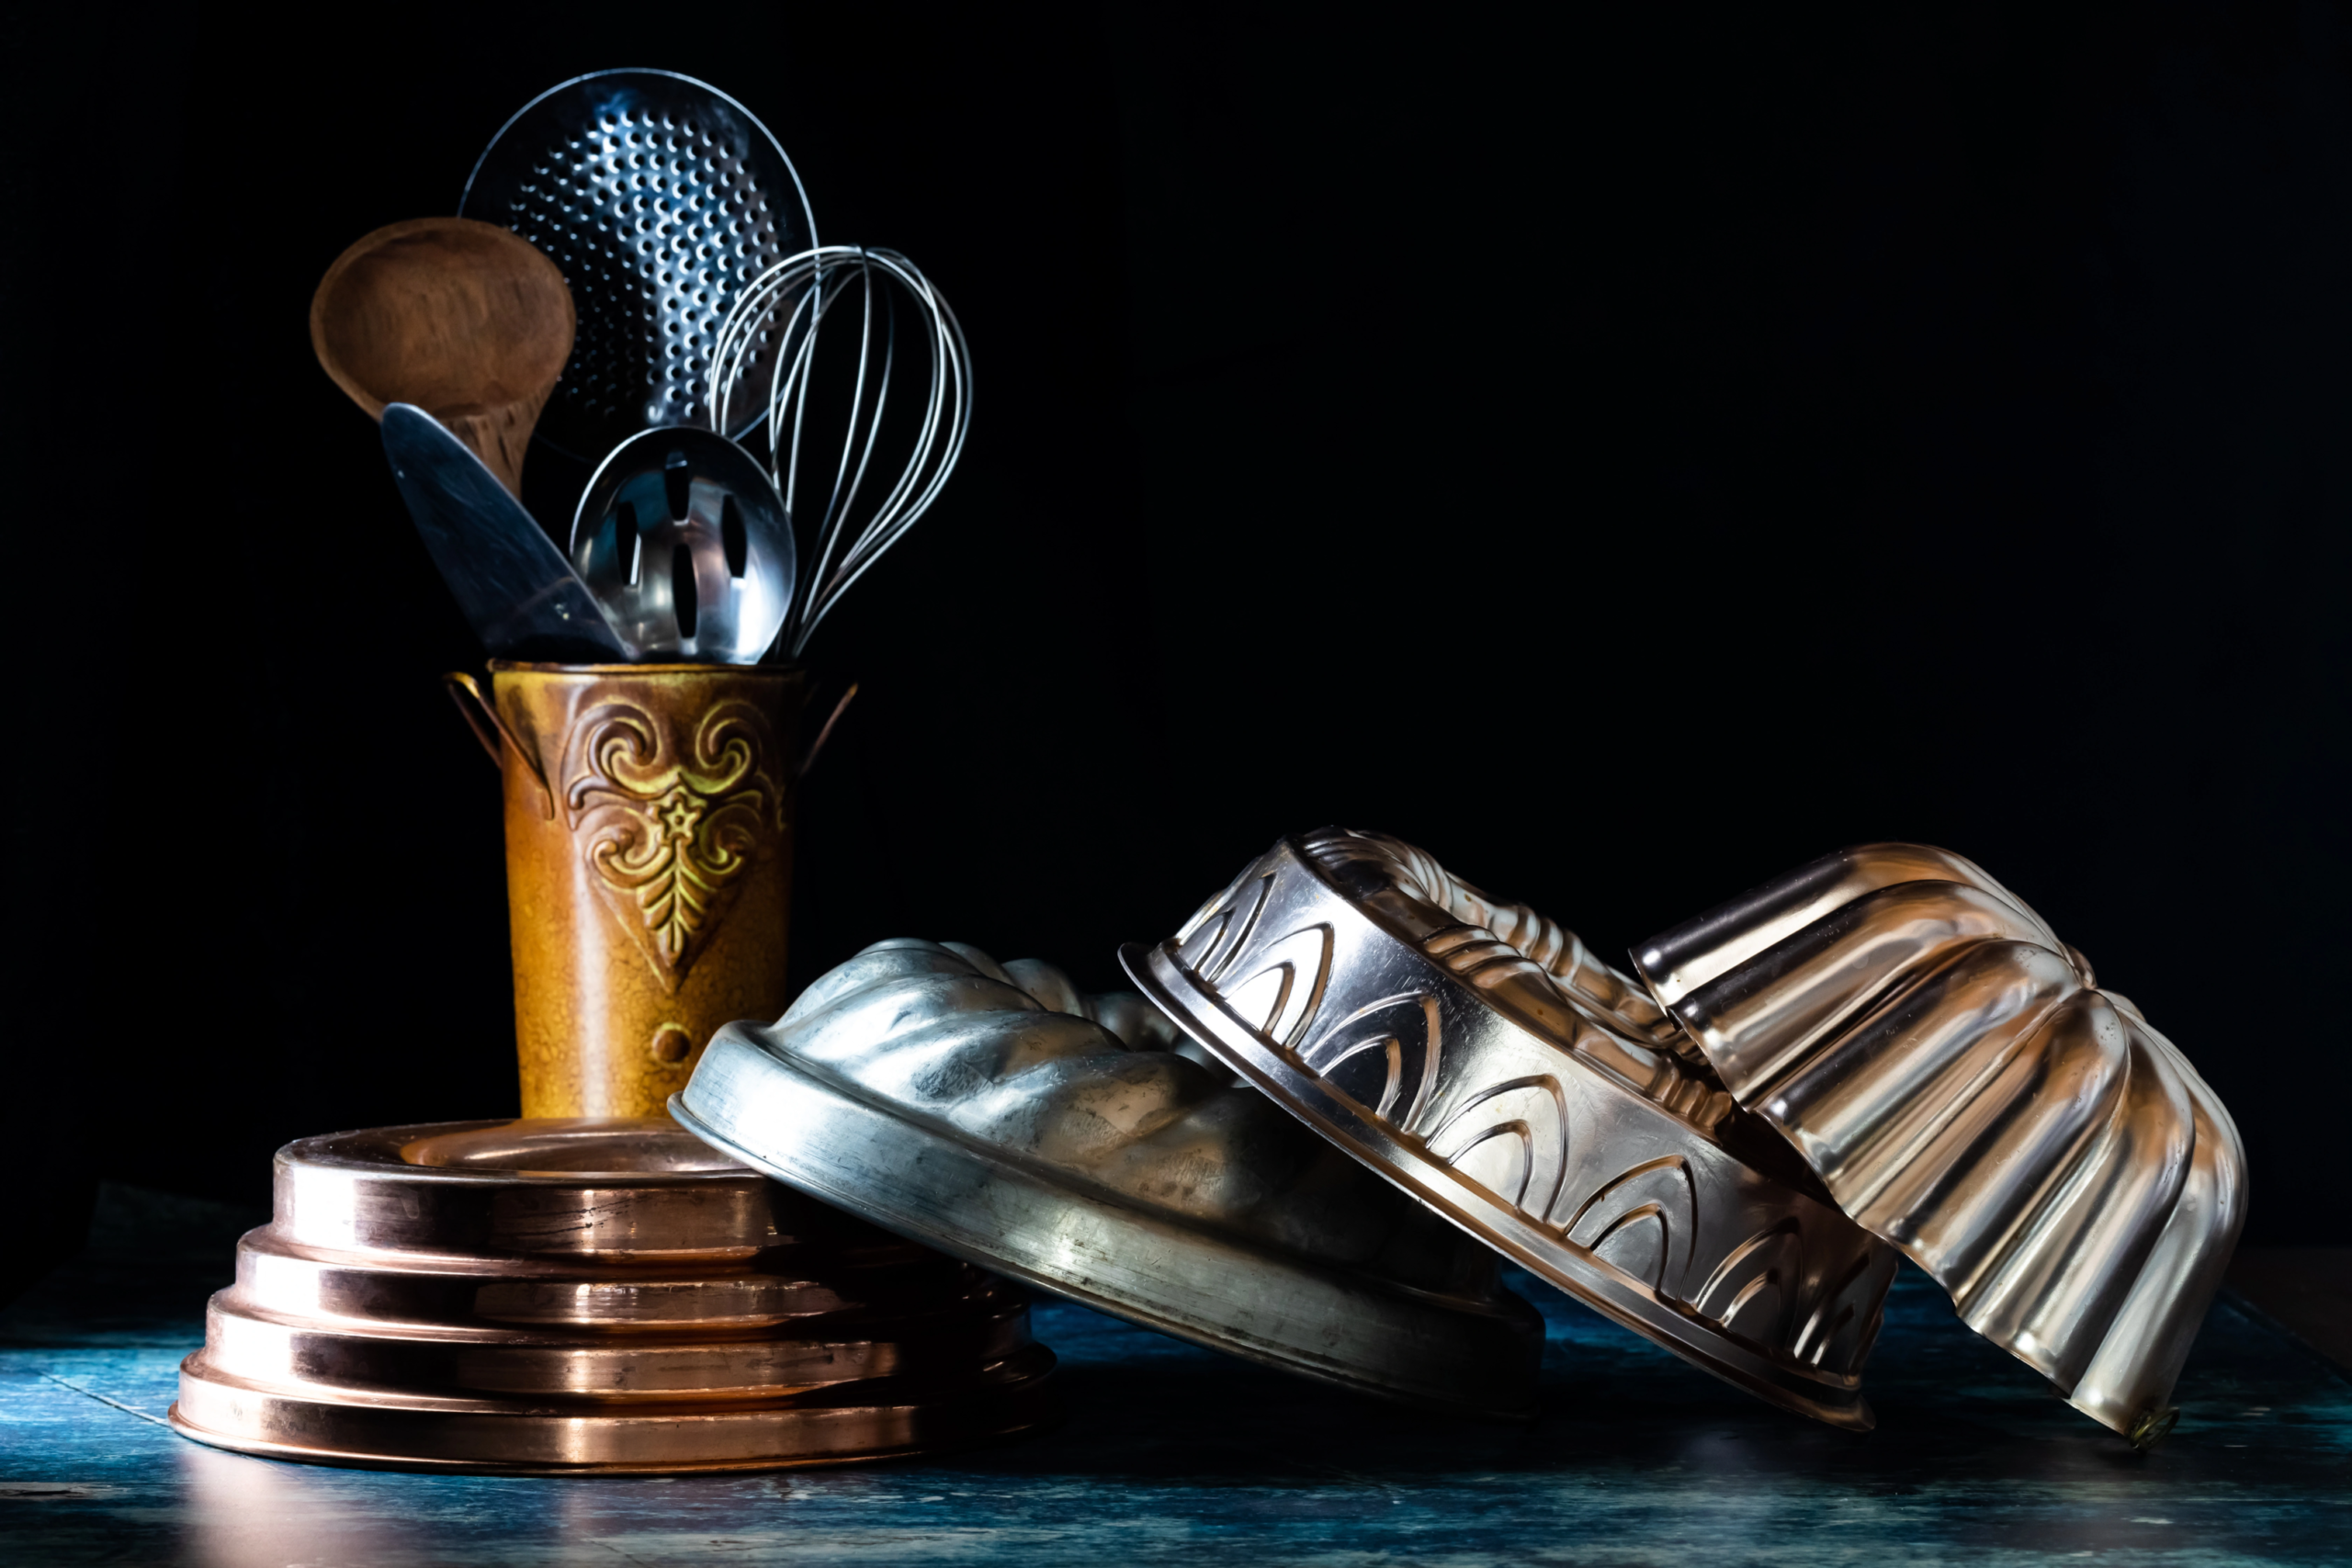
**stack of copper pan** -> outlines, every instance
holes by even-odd
[[[277,1155],[275,1220],[239,1244],[236,1284],[210,1303],[206,1348],[185,1363],[174,1426],[212,1445],[312,1462],[502,1473],[652,1472],[761,1468],[894,1455],[999,1437],[1039,1422],[1052,1355],[1029,1340],[1026,1302],[1017,1288],[819,1205],[716,1155],[664,1120],[442,1123],[307,1138]]]

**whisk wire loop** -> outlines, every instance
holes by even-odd
[[[790,519],[798,520],[802,447],[815,395],[817,349],[825,322],[851,287],[860,291],[859,342],[846,421],[818,526],[797,534],[814,540],[810,569],[800,575],[792,605],[769,657],[797,657],[809,635],[841,597],[934,503],[961,453],[968,429],[972,384],[969,352],[959,323],[941,294],[905,256],[888,250],[854,246],[820,246],[778,262],[746,286],[714,339],[706,402],[715,426],[730,429],[738,385],[763,361],[770,368],[763,415],[749,426],[766,425],[771,474]],[[893,383],[899,371],[899,293],[915,303],[918,330],[929,351],[930,374],[906,461],[881,498],[853,525],[877,467]]]
[[[842,455],[818,532],[820,547],[812,577],[821,584],[832,564],[831,558],[842,531],[833,526],[835,519],[846,515],[865,468],[861,461],[854,477],[850,473],[852,458],[856,452],[870,375],[874,310],[876,299],[870,259],[862,246],[857,253],[858,277],[861,284],[861,332],[852,404],[843,433]],[[879,432],[879,398],[870,423],[867,452],[870,456],[872,435]]]

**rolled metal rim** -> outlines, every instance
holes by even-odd
[[[1786,1408],[1850,1430],[1870,1430],[1875,1422],[1857,1378],[1792,1376],[1788,1367],[1698,1318],[1600,1259],[1562,1251],[1550,1233],[1478,1190],[1430,1167],[1419,1151],[1283,1059],[1182,970],[1167,948],[1130,944],[1121,951],[1130,974],[1156,1002],[1199,1027],[1202,1038],[1248,1080],[1278,1100],[1309,1112],[1302,1118],[1339,1146],[1487,1244],[1589,1307],[1706,1371]]]
[[[1192,1225],[1170,1212],[1147,1210],[1049,1168],[996,1150],[875,1100],[820,1066],[759,1047],[732,1025],[713,1040],[693,1082],[670,1103],[673,1118],[719,1150],[826,1202],[968,1262],[1178,1338],[1342,1388],[1428,1409],[1514,1419],[1532,1416],[1543,1320],[1530,1304],[1504,1292],[1490,1305],[1435,1295],[1342,1268],[1323,1265]],[[873,1166],[826,1154],[852,1145],[876,1152]]]
[[[442,1164],[417,1161],[516,1126],[533,1126],[544,1158],[566,1144],[595,1139],[613,1148],[660,1149],[651,1158],[674,1161],[701,1147],[673,1127],[647,1119],[572,1118],[529,1123],[491,1121],[418,1124],[345,1132],[296,1140],[274,1157],[277,1233],[295,1243],[325,1250],[622,1260],[745,1258],[793,1239],[777,1228],[764,1179],[750,1168],[704,1164],[607,1170],[485,1165],[457,1157]]]
[[[688,1402],[618,1412],[570,1410],[459,1411],[339,1398],[320,1400],[237,1378],[192,1357],[181,1368],[181,1394],[166,1414],[172,1428],[192,1440],[235,1452],[334,1466],[418,1472],[532,1476],[707,1473],[852,1463],[990,1444],[1051,1426],[1060,1417],[1051,1389],[1054,1357],[1035,1345],[958,1386],[849,1384],[836,1400],[746,1405]]]
[[[191,1439],[238,1451],[327,1464],[503,1474],[671,1473],[845,1462],[994,1440],[1053,1420],[1052,1353],[1032,1342],[1021,1288],[866,1226],[722,1157],[666,1118],[444,1123],[354,1132],[300,1141],[278,1152],[277,1217],[239,1242],[237,1282],[209,1303],[205,1347],[184,1359],[169,1424]]]
[[[636,1404],[789,1400],[880,1378],[953,1378],[1012,1357],[1029,1343],[1025,1301],[1014,1286],[975,1273],[954,1293],[915,1311],[778,1333],[692,1326],[684,1331],[567,1332],[498,1326],[401,1324],[315,1317],[273,1308],[235,1290],[219,1292],[209,1306],[204,1362],[254,1383],[372,1403],[390,1395],[410,1408],[495,1413],[520,1401],[620,1409]]]
[[[1279,843],[1193,919],[1176,942],[1125,946],[1120,956],[1136,987],[1228,1066],[1330,1142],[1486,1244],[1587,1305],[1704,1370],[1784,1408],[1850,1430],[1875,1424],[1859,1376],[1897,1260],[1826,1201],[1772,1179],[1691,1118],[1729,1111],[1720,1090],[1690,1079],[1625,1017],[1547,979],[1521,987],[1544,969],[1489,930],[1465,925],[1440,908],[1428,908],[1428,933],[1397,925],[1394,882],[1369,898],[1342,887],[1313,851],[1330,842],[1366,845],[1401,875],[1444,874],[1420,852],[1378,836],[1334,829]],[[1638,1125],[1624,1146],[1679,1148],[1667,1159],[1737,1168],[1739,1190],[1780,1213],[1779,1225],[1839,1233],[1853,1271],[1819,1282],[1816,1319],[1842,1303],[1854,1331],[1841,1368],[1823,1364],[1827,1339],[1772,1348],[1613,1265],[1596,1241],[1572,1242],[1569,1224],[1530,1212],[1434,1156],[1430,1130],[1407,1131],[1385,1097],[1376,1110],[1337,1089],[1314,1062],[1316,1034],[1327,1042],[1374,1010],[1407,1001],[1408,993],[1452,1019],[1543,1055],[1538,1075],[1493,1085],[1488,1093],[1568,1080]],[[1529,911],[1466,892],[1498,926],[1547,932],[1538,943],[1575,977],[1591,965],[1575,939]],[[1283,975],[1266,1028],[1243,1019],[1193,965],[1227,966],[1237,985]],[[1341,1018],[1365,998],[1345,990],[1335,953],[1378,951],[1386,964],[1378,1001]],[[1769,1253],[1776,1224],[1769,1219],[1748,1242],[1728,1249],[1723,1269]],[[1566,1036],[1598,1043],[1599,1052],[1570,1051]],[[1600,1188],[1576,1213],[1586,1214],[1614,1184]],[[1752,1142],[1778,1146],[1760,1127]],[[1194,935],[1207,960],[1183,946]],[[1810,1179],[1781,1155],[1800,1182]]]
[[[1966,858],[1928,846],[1880,842],[1826,855],[1650,940],[1634,953],[1644,979],[1737,1100],[1783,1136],[1855,1221],[1900,1249],[1949,1292],[1964,1323],[2048,1379],[2069,1403],[2143,1450],[2163,1439],[2177,1419],[2171,1393],[2245,1217],[2245,1151],[2226,1110],[2183,1055],[2128,998],[2099,987],[2088,961],[2015,895]]]

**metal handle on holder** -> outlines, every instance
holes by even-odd
[[[827,720],[802,757],[796,771],[796,778],[804,779],[812,768],[819,753],[827,742],[843,714],[859,691],[859,683],[853,681],[837,702]]]
[[[552,795],[537,760],[501,717],[470,673],[451,671],[443,676],[444,684],[460,714],[492,762],[503,773],[499,740],[511,747],[540,791],[546,818],[553,818]]]

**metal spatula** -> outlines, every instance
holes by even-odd
[[[472,626],[492,657],[566,662],[629,662],[636,657],[555,546],[480,458],[430,415],[412,404],[392,403],[381,416],[382,441],[397,483],[428,551]]]

